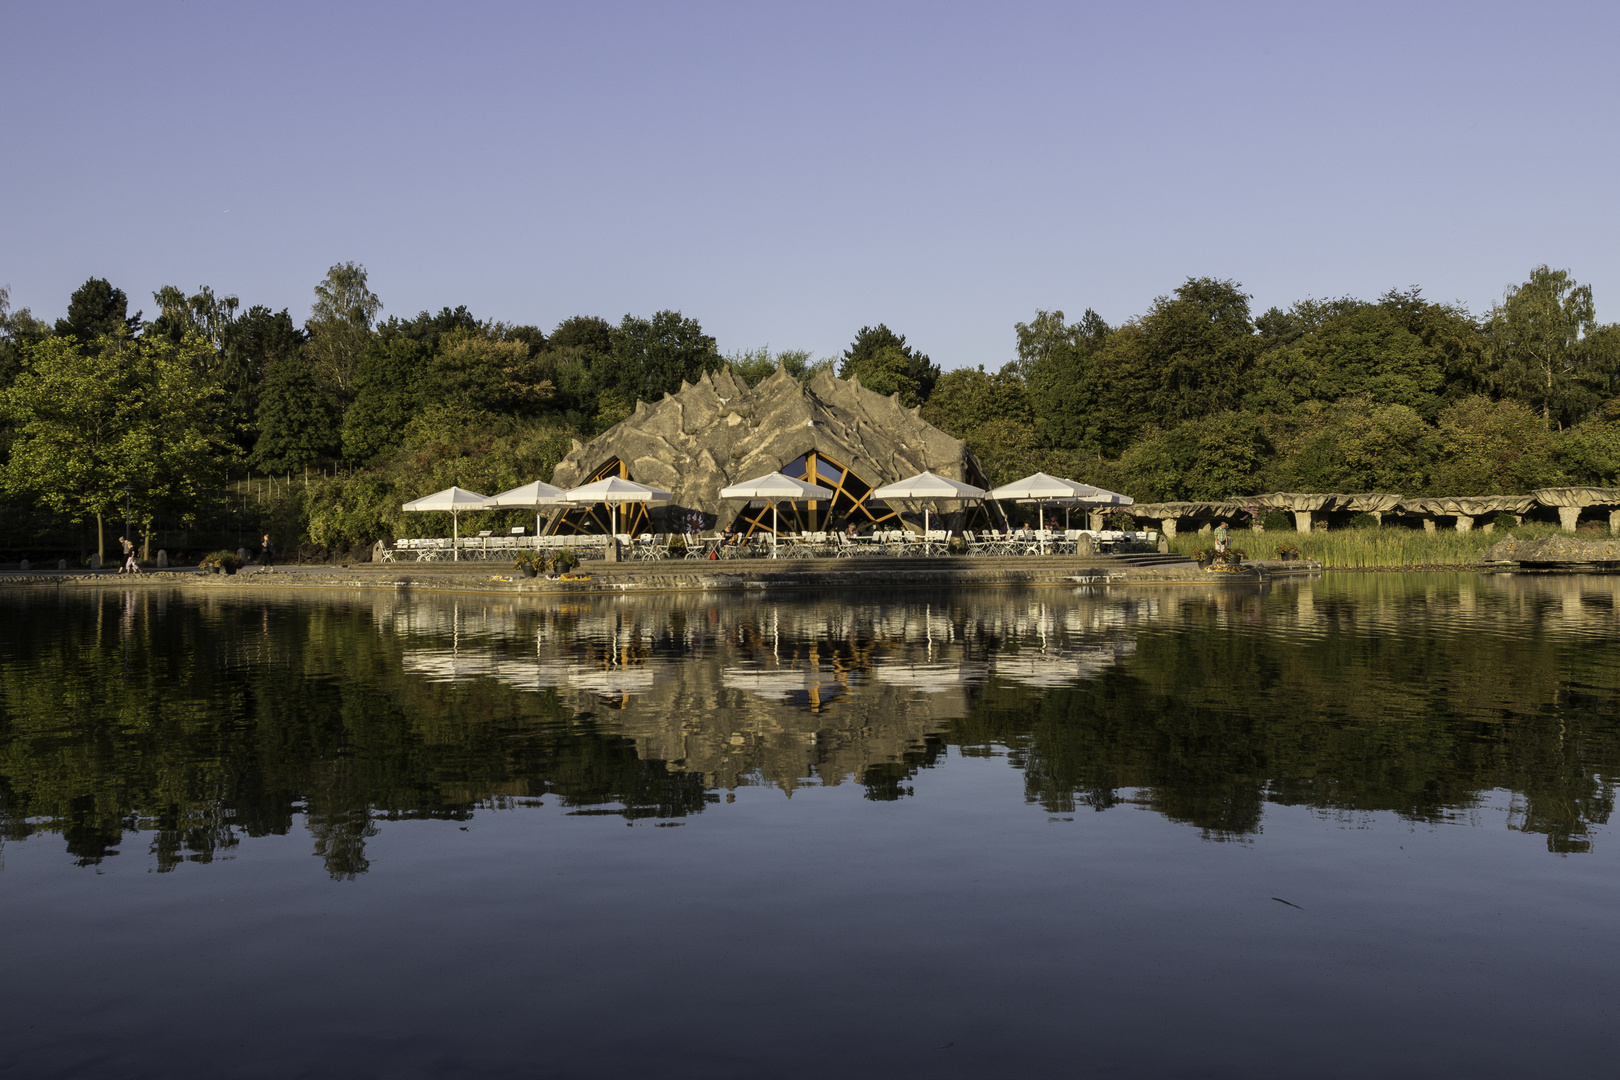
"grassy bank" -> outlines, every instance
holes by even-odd
[[[1290,531],[1256,533],[1239,529],[1233,532],[1233,545],[1255,559],[1276,557],[1279,544],[1296,544],[1304,557],[1318,560],[1327,567],[1347,569],[1376,568],[1396,568],[1469,565],[1477,562],[1482,552],[1509,534],[1501,531],[1487,533],[1479,529],[1463,534],[1447,528],[1431,533],[1399,526],[1373,529],[1349,529],[1301,534]],[[1170,542],[1172,551],[1190,555],[1195,549],[1213,547],[1211,534],[1181,533]],[[1514,528],[1510,533],[1524,540],[1559,534],[1557,525],[1527,524]]]

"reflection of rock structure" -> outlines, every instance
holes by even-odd
[[[709,787],[730,787],[759,778],[789,790],[807,780],[830,785],[926,754],[932,737],[949,721],[966,713],[974,696],[993,678],[1031,687],[1057,686],[1089,678],[1132,653],[1131,626],[1160,612],[1158,597],[1077,597],[1062,603],[1008,601],[996,607],[905,602],[856,610],[846,603],[753,605],[745,600],[639,597],[635,606],[606,602],[557,612],[514,604],[465,605],[434,598],[396,601],[408,607],[433,606],[437,611],[401,610],[387,620],[396,630],[433,639],[432,647],[406,646],[404,670],[433,680],[489,678],[522,690],[556,689],[581,713],[611,709],[612,729],[633,739],[644,759],[666,761],[673,770],[700,773]]]

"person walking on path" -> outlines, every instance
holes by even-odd
[[[118,539],[122,549],[122,560],[118,573],[141,573],[140,568],[135,558],[135,547],[132,541],[122,536]]]
[[[275,551],[270,535],[264,533],[262,541],[262,572],[274,572],[273,563]]]

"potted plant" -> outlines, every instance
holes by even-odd
[[[199,563],[200,569],[211,570],[216,574],[221,573],[233,576],[243,565],[242,559],[234,552],[222,549],[208,554]]]
[[[556,552],[552,560],[552,570],[559,575],[566,574],[578,566],[580,560],[575,552],[567,547]]]
[[[536,553],[531,551],[518,552],[514,559],[514,568],[526,578],[536,577],[539,570]]]
[[[1302,549],[1295,543],[1288,540],[1275,546],[1277,558],[1283,561],[1295,561],[1302,558]]]

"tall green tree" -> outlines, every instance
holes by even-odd
[[[914,406],[927,400],[940,376],[940,369],[927,356],[908,344],[904,335],[896,334],[881,322],[875,327],[863,327],[843,355],[838,374],[840,378],[859,377],[863,386],[885,395],[899,393],[905,405]]]
[[[1436,452],[1433,427],[1415,410],[1405,405],[1376,403],[1365,398],[1351,398],[1329,404],[1310,402],[1285,416],[1272,418],[1270,427],[1277,456],[1268,470],[1267,487],[1288,491],[1421,493],[1429,490]]]
[[[632,406],[636,400],[657,401],[666,393],[678,392],[683,381],[694,382],[706,371],[718,370],[725,362],[717,349],[715,339],[705,333],[697,320],[684,317],[679,311],[663,310],[646,319],[627,314],[610,334],[610,355],[596,360],[597,382],[602,391],[617,395],[620,402]]]
[[[1037,436],[1045,445],[1096,454],[1106,442],[1099,423],[1101,375],[1096,360],[1112,329],[1094,310],[1087,309],[1078,323],[1066,324],[1063,311],[1038,311],[1031,323],[1016,323],[1018,371],[1025,381]]]
[[[1461,304],[1445,304],[1426,300],[1417,286],[1404,290],[1390,289],[1377,302],[1424,344],[1444,378],[1442,397],[1448,402],[1484,393],[1489,389],[1486,375],[1485,340],[1477,320]]]
[[[1158,297],[1147,314],[1109,335],[1097,362],[1105,376],[1099,380],[1095,421],[1104,453],[1117,454],[1131,442],[1134,434],[1152,424],[1166,429],[1185,421],[1238,409],[1251,384],[1251,372],[1260,344],[1249,315],[1248,297],[1234,281],[1193,277],[1176,290],[1173,297]]]
[[[90,278],[71,295],[65,318],[57,320],[55,330],[57,335],[73,338],[81,344],[88,344],[104,336],[113,335],[122,331],[134,336],[141,330],[141,312],[137,311],[134,316],[128,316],[128,298],[122,290],[111,285],[106,279]]]
[[[360,362],[371,342],[374,323],[384,304],[368,287],[368,276],[365,267],[352,261],[331,266],[324,280],[315,287],[315,300],[306,328],[308,336],[307,355],[319,377],[345,402],[353,396],[355,378]]]
[[[200,286],[198,292],[189,296],[176,286],[165,285],[152,295],[159,306],[159,315],[145,329],[146,334],[160,334],[178,343],[190,334],[200,336],[212,345],[217,355],[223,355],[227,339],[239,306],[239,299],[232,295],[216,296],[210,286]]]
[[[340,426],[343,416],[342,407],[329,385],[321,378],[302,348],[293,350],[275,358],[268,366],[259,397],[256,414],[257,437],[250,460],[255,468],[267,472],[294,472],[338,457],[341,450]]]
[[[1533,269],[1527,282],[1509,289],[1503,301],[1492,309],[1485,327],[1491,386],[1499,394],[1522,402],[1539,412],[1544,421],[1561,426],[1575,422],[1596,406],[1600,398],[1586,383],[1587,376],[1599,374],[1603,358],[1596,354],[1586,336],[1597,327],[1591,286],[1578,284],[1567,270],[1554,270],[1544,264]]]
[[[1121,458],[1120,466],[1133,494],[1144,500],[1182,500],[1217,501],[1240,495],[1254,494],[1263,488],[1263,472],[1273,453],[1269,435],[1258,418],[1243,412],[1230,412],[1184,422],[1166,431],[1150,427]]]
[[[1477,495],[1526,492],[1552,484],[1559,479],[1553,436],[1544,420],[1522,402],[1510,400],[1494,401],[1481,395],[1451,404],[1440,415],[1436,437],[1439,455],[1434,480],[1434,494]]]
[[[1328,403],[1354,397],[1381,404],[1402,404],[1432,419],[1439,411],[1444,374],[1428,348],[1386,307],[1346,299],[1313,325],[1295,311],[1296,324],[1307,328],[1286,346],[1263,351],[1258,354],[1248,403],[1253,411],[1288,411],[1306,402]]]
[[[127,486],[137,519],[149,525],[157,513],[172,513],[187,521],[194,515],[207,487],[217,482],[235,455],[220,393],[200,372],[199,353],[212,349],[202,338],[135,340],[122,331],[81,349],[71,337],[54,336],[29,349],[22,373],[0,400],[16,434],[0,481],[12,495],[29,498],[75,521],[96,520],[99,552],[105,557],[105,518],[124,506]]]
[[[52,329],[41,320],[34,317],[28,308],[11,309],[9,287],[0,287],[0,391],[10,385],[21,369],[25,349],[50,335]]]
[[[264,305],[253,305],[224,329],[218,379],[226,393],[239,445],[245,453],[251,452],[258,440],[258,408],[266,376],[272,366],[300,352],[305,342],[304,335],[285,308],[276,313]]]

